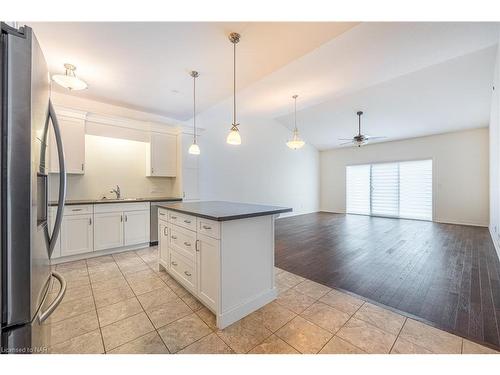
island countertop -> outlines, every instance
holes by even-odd
[[[278,214],[292,211],[292,208],[285,207],[261,205],[244,203],[221,201],[203,201],[199,202],[183,202],[160,205],[158,207],[203,218],[218,221],[225,221],[241,219],[261,216]]]

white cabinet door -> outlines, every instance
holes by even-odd
[[[177,137],[173,135],[156,133],[151,133],[151,140],[149,150],[149,155],[146,156],[150,159],[148,164],[149,170],[145,171],[147,176],[160,177],[175,177],[177,173]]]
[[[123,212],[112,212],[110,213],[98,213],[94,214],[94,248],[96,251],[106,249],[114,248],[123,246],[124,242],[123,233]]]
[[[220,241],[198,233],[197,252],[197,294],[200,300],[213,309],[217,309],[219,278],[219,263]]]
[[[149,242],[150,228],[150,211],[128,211],[124,213],[124,245],[132,245],[144,243]]]
[[[65,156],[65,164],[67,173],[74,174],[84,174],[85,164],[85,121],[82,119],[77,119],[65,117],[59,118],[64,152]],[[50,132],[50,173],[59,173],[59,168],[57,150],[55,143],[55,139],[52,132]]]
[[[159,244],[159,256],[163,266],[168,270],[170,269],[170,257],[169,244],[168,246],[169,240],[169,234],[168,225],[160,220],[159,225],[158,231],[159,230],[158,236]]]
[[[66,256],[91,252],[93,251],[93,230],[92,215],[88,214],[84,215],[63,216],[63,221],[61,235],[61,256]]]

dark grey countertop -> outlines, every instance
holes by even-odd
[[[200,202],[188,202],[174,203],[166,205],[159,205],[159,207],[195,216],[218,221],[225,221],[283,213],[292,211],[292,208],[285,207],[251,204],[234,202],[218,201],[204,201]]]
[[[175,202],[182,201],[182,198],[172,197],[148,197],[146,198],[132,198],[118,199],[120,200],[114,199],[93,199],[71,200],[66,200],[65,205],[75,205],[96,204],[119,203],[151,202],[163,202],[168,201]],[[57,206],[57,201],[51,201],[48,206]]]

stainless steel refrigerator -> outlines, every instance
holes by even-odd
[[[16,353],[45,352],[50,344],[50,326],[47,319],[64,297],[65,281],[59,274],[51,270],[50,257],[55,243],[59,234],[64,206],[66,183],[63,148],[58,124],[50,99],[50,80],[46,62],[35,35],[29,27],[18,28],[1,22],[0,57],[1,181],[0,219],[1,231],[0,285],[1,289],[1,349],[3,353]],[[48,164],[46,160],[49,127],[54,133],[57,145],[60,171],[58,209],[53,232],[49,233],[48,220]],[[53,290],[59,290],[55,298],[48,298],[53,282],[57,282],[61,285]]]

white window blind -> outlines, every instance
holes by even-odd
[[[350,213],[370,215],[370,165],[362,165],[358,166],[348,166],[346,169],[346,196],[347,212]]]
[[[400,217],[427,220],[432,220],[432,160],[423,160],[421,161],[404,162],[400,163]]]
[[[411,219],[432,220],[432,160],[371,164],[346,167],[346,209],[347,213],[406,218]]]
[[[378,216],[392,216],[397,217],[399,214],[399,167],[398,163],[385,163],[383,164],[374,164],[371,166],[372,170],[371,189],[372,210],[371,214]]]

